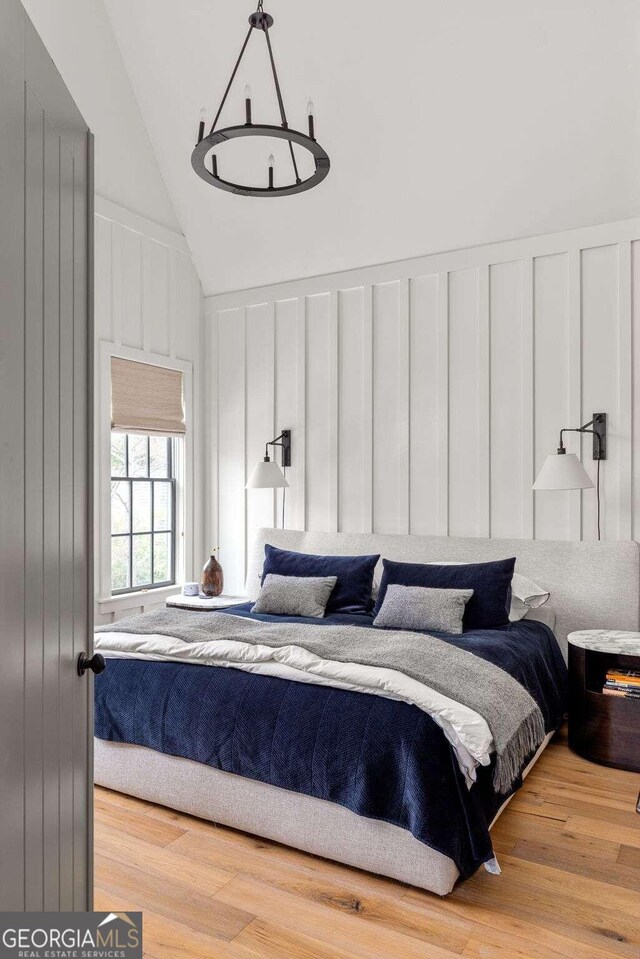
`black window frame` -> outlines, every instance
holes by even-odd
[[[154,538],[156,534],[170,534],[170,578],[163,581],[129,586],[119,589],[111,589],[111,595],[115,596],[142,591],[146,592],[174,585],[176,581],[176,551],[177,481],[175,473],[174,439],[165,436],[167,443],[167,477],[151,477],[150,435],[145,435],[147,443],[147,476],[137,477],[129,476],[129,438],[140,434],[122,432],[125,438],[125,474],[120,476],[111,476],[111,482],[124,483],[128,485],[129,493],[129,531],[122,533],[110,533],[111,542],[117,538],[129,538],[129,580],[133,584],[133,546],[135,537],[151,535],[151,543],[150,565],[152,580],[154,568]],[[133,487],[134,483],[147,483],[150,487],[150,500],[151,530],[133,532]],[[171,530],[155,530],[155,483],[162,483],[170,486],[170,506]]]

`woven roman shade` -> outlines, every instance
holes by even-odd
[[[133,361],[112,356],[111,363],[111,426],[114,431],[132,433],[171,436],[183,435],[186,431],[183,402],[183,377],[180,371]]]

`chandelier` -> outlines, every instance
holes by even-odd
[[[274,21],[272,16],[263,11],[263,0],[259,0],[257,10],[248,17],[250,26],[210,130],[205,137],[205,112],[201,111],[197,141],[191,159],[193,169],[206,182],[220,189],[244,196],[264,197],[294,195],[310,189],[320,183],[329,174],[330,162],[328,155],[315,138],[313,102],[308,101],[308,134],[289,128],[269,34]],[[265,38],[280,114],[280,125],[253,123],[251,87],[245,89],[245,123],[218,129],[216,127],[249,41],[254,30],[262,32]],[[275,160],[272,153],[268,159],[264,186],[251,186],[235,183],[220,176],[215,148],[223,143],[237,137],[277,137],[287,141],[291,163],[292,181],[285,185],[274,185]],[[305,148],[314,158],[314,172],[305,179],[301,180],[294,145]]]

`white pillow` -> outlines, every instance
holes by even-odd
[[[535,609],[544,605],[550,599],[550,593],[527,578],[514,572],[512,580],[512,599],[509,617],[510,621],[517,621],[523,618],[530,609]]]
[[[527,613],[531,609],[539,608],[549,600],[550,593],[527,578],[514,572],[511,585],[512,594],[509,615],[509,620],[513,622],[521,620]],[[428,565],[468,565],[460,561],[446,561],[430,561]]]

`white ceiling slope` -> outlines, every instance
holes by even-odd
[[[180,228],[104,6],[101,0],[21,0],[80,110],[95,136],[95,185],[98,194],[156,222],[175,230]]]
[[[201,105],[217,106],[244,36],[252,3],[237,0],[104,0],[180,222],[191,246],[206,294],[247,287],[482,243],[640,215],[639,8],[636,0],[482,0],[406,0],[396,4],[358,0],[264,0],[275,19],[272,38],[291,125],[304,125],[307,95],[315,100],[317,137],[331,155],[332,169],[324,184],[306,194],[278,199],[242,198],[207,187],[191,170],[190,159]],[[255,35],[248,53],[251,66],[241,70],[223,121],[243,122],[245,82],[254,85],[254,117],[276,123],[275,103],[262,44]],[[264,178],[270,141],[263,141],[254,155],[237,158],[244,166],[254,162]],[[221,147],[218,163],[231,174],[231,160],[221,151],[235,149],[238,142]]]

